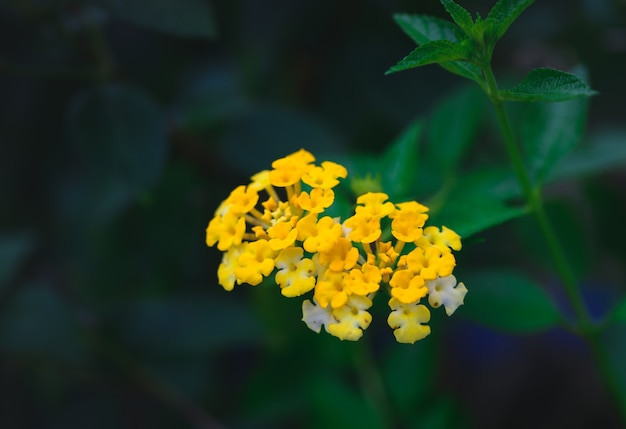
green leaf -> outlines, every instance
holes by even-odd
[[[460,314],[464,317],[479,324],[498,330],[509,332],[522,333],[533,332],[557,327],[563,318],[551,300],[541,288],[533,281],[513,271],[503,270],[491,270],[464,275],[463,281],[469,290]]]
[[[469,194],[470,195],[451,198],[430,219],[428,224],[440,225],[444,225],[452,229],[460,235],[463,239],[487,229],[528,213],[528,208],[521,206],[510,206],[488,194],[483,195]]]
[[[111,9],[117,16],[134,24],[171,34],[179,36],[214,38],[217,32],[212,9],[207,0],[161,0],[157,1],[147,0],[99,0],[102,4]]]
[[[509,169],[503,169],[485,166],[458,179],[455,186],[447,192],[440,193],[427,203],[431,210],[429,223],[435,225],[444,225],[454,230],[464,239],[491,227],[528,213],[528,209],[523,206],[518,206],[507,204],[509,199],[520,195],[519,185]]]
[[[383,190],[388,194],[391,200],[399,201],[406,197],[415,194],[414,184],[417,173],[418,153],[418,149],[419,139],[423,128],[421,122],[413,121],[404,131],[387,149],[384,154],[382,161],[378,167],[381,174]]]
[[[548,178],[550,181],[595,174],[626,165],[626,129],[614,129],[610,130],[603,130],[589,136],[588,140],[585,145],[577,149],[557,163],[555,167],[550,173]]]
[[[536,101],[563,101],[578,97],[591,96],[598,93],[593,90],[583,81],[573,74],[558,70],[549,68],[538,68],[533,70],[517,85],[509,90],[504,90],[500,92],[503,99],[511,101],[523,101],[527,102]]]
[[[479,68],[473,64],[468,62],[460,61],[455,61],[453,62],[441,63],[440,66],[450,72],[466,78],[476,82],[482,87],[483,83],[481,72]]]
[[[467,59],[466,49],[462,45],[445,40],[439,40],[427,43],[417,47],[408,55],[388,70],[385,74],[389,74],[421,66],[437,63],[442,63],[452,61]]]
[[[622,298],[612,311],[610,317],[610,321],[613,323],[621,323],[626,324],[626,297],[622,297]]]
[[[525,151],[525,155],[531,176],[536,183],[540,184],[544,182],[558,162],[566,155],[571,152],[580,141],[584,132],[588,103],[588,98],[579,98],[557,103],[535,103],[528,105],[522,128],[522,139]]]
[[[426,148],[426,156],[430,162],[435,163],[441,170],[444,176],[448,177],[455,174],[460,161],[470,145],[474,140],[485,116],[486,98],[481,90],[474,85],[463,87],[444,99],[434,108],[429,124],[428,140]]]
[[[465,37],[457,26],[450,22],[442,19],[429,16],[421,15],[397,14],[394,19],[404,32],[415,41],[417,45],[422,45],[434,41],[443,40],[447,40],[451,42],[461,42]],[[482,80],[481,70],[476,66],[468,62],[458,61],[442,63],[439,65],[450,72],[480,83]]]
[[[34,238],[31,233],[24,232],[6,233],[0,236],[0,293],[4,288],[14,277],[23,264],[24,260],[33,249],[35,244]]]
[[[461,6],[456,3],[452,0],[440,0],[446,10],[458,26],[465,31],[466,34],[471,34],[471,31],[474,24],[473,20],[469,12]]]
[[[495,38],[494,42],[501,38],[505,34],[509,27],[519,16],[524,10],[532,4],[536,0],[499,0],[494,6],[488,14],[486,20],[493,20],[496,22],[495,27],[495,32],[494,34]]]
[[[449,21],[434,17],[422,15],[398,14],[393,16],[395,21],[407,35],[413,39],[417,45],[421,45],[438,40],[447,40],[453,42],[457,42],[461,40],[458,36],[459,28]]]

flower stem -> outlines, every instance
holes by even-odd
[[[366,399],[373,408],[377,409],[382,420],[383,428],[392,428],[396,427],[393,417],[390,402],[388,398],[382,375],[379,370],[376,360],[373,354],[371,346],[366,338],[362,338],[357,346],[355,358],[355,362],[358,369],[361,387]]]
[[[626,423],[626,395],[622,390],[615,369],[610,361],[608,353],[600,337],[601,332],[593,321],[585,304],[572,269],[566,257],[562,246],[557,237],[543,206],[540,188],[533,186],[529,175],[524,165],[519,147],[514,134],[490,64],[486,63],[482,68],[486,83],[486,91],[494,107],[509,157],[519,183],[530,208],[534,213],[562,282],[567,298],[573,310],[577,324],[576,331],[587,343],[591,350],[597,366],[604,381],[615,401],[623,421]]]

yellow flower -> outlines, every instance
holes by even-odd
[[[426,226],[428,208],[415,201],[394,204],[384,192],[366,192],[357,198],[353,215],[343,220],[329,216],[327,211],[335,202],[334,188],[347,174],[345,167],[327,160],[316,166],[312,154],[303,149],[272,162],[272,170],[264,170],[252,176],[249,184],[236,187],[216,210],[206,229],[206,243],[224,252],[217,274],[219,284],[226,290],[232,290],[236,284],[258,285],[274,272],[274,280],[283,296],[296,297],[312,292],[312,300],[304,300],[302,306],[303,320],[312,331],[320,332],[322,325],[327,332],[343,340],[358,340],[371,323],[372,317],[368,310],[378,294],[390,294],[389,306],[391,310],[387,320],[398,342],[412,343],[430,334],[428,307],[419,303],[422,298],[428,297],[428,304],[434,308],[443,306],[449,316],[463,303],[467,288],[452,275],[456,262],[453,251],[462,249],[459,235],[447,227]]]
[[[238,258],[247,244],[242,244],[242,245],[230,247],[223,255],[222,260],[218,268],[218,281],[220,285],[222,285],[225,290],[229,291],[233,290],[236,281],[236,277],[234,273]]]
[[[278,270],[275,276],[276,283],[281,287],[281,292],[284,296],[291,297],[299,296],[310,291],[314,288],[316,279],[315,276],[316,272],[314,263],[309,259],[303,257],[303,252],[302,248],[296,247],[290,247],[282,250],[275,259],[275,265]]]
[[[271,188],[271,184],[269,176],[270,172],[269,170],[264,170],[252,176],[251,179],[252,180],[248,187],[257,191],[257,192],[266,189]]]
[[[368,264],[367,263],[360,267],[352,269],[345,281],[347,287],[352,293],[364,296],[374,292],[378,291],[382,277],[378,268],[374,265]]]
[[[318,278],[317,284],[315,285],[314,296],[315,301],[324,307],[338,308],[346,304],[348,300],[349,290],[345,286],[345,277],[348,275],[344,272],[339,273],[328,270],[322,276]]]
[[[424,229],[422,238],[420,238],[416,244],[425,248],[429,244],[436,246],[444,252],[449,252],[450,248],[457,251],[462,248],[460,237],[457,233],[443,225],[441,232],[437,226],[430,226]]]
[[[270,238],[268,242],[271,248],[276,251],[287,248],[293,244],[297,237],[297,230],[294,226],[294,219],[290,221],[282,221],[274,224],[274,225],[267,229],[267,234]]]
[[[339,237],[328,251],[319,251],[319,257],[320,263],[328,267],[328,269],[335,272],[339,272],[352,269],[356,264],[359,258],[359,254],[358,249],[353,246],[351,241],[342,237]]]
[[[230,213],[227,213],[223,216],[217,216],[212,219],[206,229],[206,243],[208,246],[212,246],[216,244],[219,250],[224,251],[233,246],[241,244],[246,228],[245,219]]]
[[[334,192],[330,189],[315,188],[309,193],[302,191],[296,200],[299,207],[311,213],[322,213],[327,208],[331,206],[334,201]]]
[[[451,274],[456,262],[454,257],[450,252],[442,253],[439,247],[431,246],[425,249],[418,247],[411,251],[406,257],[407,268],[426,280],[433,279],[439,276],[446,276]]]
[[[379,239],[382,233],[380,226],[380,220],[379,218],[356,214],[349,218],[344,222],[344,226],[349,230],[349,238],[353,241],[363,243],[371,243]]]
[[[391,296],[403,303],[409,304],[417,301],[428,294],[428,290],[425,286],[425,279],[419,275],[416,275],[412,270],[406,269],[401,269],[394,272],[389,283],[391,287]]]
[[[296,227],[298,231],[298,240],[302,241],[304,249],[308,252],[313,253],[330,251],[342,234],[342,227],[332,217],[325,216],[318,220],[316,214],[309,214],[303,218],[297,223]]]
[[[416,302],[408,304],[403,303],[395,298],[390,298],[389,305],[392,310],[389,315],[387,320],[389,325],[394,331],[394,335],[397,341],[401,343],[407,343],[411,344],[426,337],[430,334],[431,330],[429,326],[424,324],[430,320],[430,313],[427,307]]]
[[[234,272],[238,284],[247,283],[254,286],[260,284],[264,277],[267,277],[274,269],[274,260],[276,253],[270,246],[267,240],[260,240],[249,242],[237,260],[238,266],[235,267]]]
[[[394,204],[390,202],[384,202],[388,200],[388,195],[381,192],[369,192],[357,198],[357,206],[355,210],[356,214],[366,217],[370,217],[378,219],[391,215],[395,210]]]
[[[395,238],[404,242],[414,242],[422,236],[423,232],[422,228],[428,217],[425,213],[428,209],[428,208],[414,201],[397,204],[398,210],[391,216],[393,219],[391,224],[392,234]]]
[[[302,181],[313,188],[319,188],[327,190],[334,187],[339,183],[338,178],[343,178],[347,177],[347,170],[342,166],[333,162],[325,161],[321,165],[313,168],[306,172],[302,177]]]
[[[372,306],[372,301],[366,297],[356,295],[352,295],[345,305],[341,307],[333,309],[332,314],[338,323],[328,325],[327,330],[330,334],[335,336],[343,340],[355,341],[361,338],[363,334],[363,330],[367,328],[371,323],[372,317],[370,313],[366,311]]]
[[[254,208],[257,203],[259,198],[257,190],[252,187],[248,187],[241,185],[234,189],[225,201],[225,203],[230,213],[237,214],[243,214],[247,213]]]
[[[274,186],[285,187],[293,185],[300,181],[303,175],[313,167],[311,164],[315,159],[312,154],[302,149],[301,150],[285,157],[277,160],[272,163],[273,170],[270,171],[269,176],[270,183]]]

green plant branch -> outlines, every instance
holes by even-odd
[[[490,63],[486,61],[482,68],[486,83],[487,93],[494,107],[509,157],[528,204],[535,215],[561,280],[569,302],[574,312],[577,324],[575,332],[585,340],[590,348],[604,382],[615,400],[622,419],[626,423],[626,394],[621,390],[618,377],[611,362],[607,351],[600,338],[601,332],[598,325],[594,323],[587,309],[570,264],[549,220],[544,208],[539,187],[534,187],[523,163],[522,156],[507,114]]]
[[[361,387],[366,399],[373,407],[379,411],[382,419],[384,428],[393,428],[397,427],[394,421],[391,405],[387,394],[382,376],[378,368],[369,343],[364,337],[357,345],[355,356],[355,363],[357,367]]]
[[[577,319],[582,326],[578,328],[586,331],[592,329],[591,319],[583,301],[570,265],[549,221],[544,208],[539,188],[533,186],[522,160],[522,156],[504,106],[504,102],[501,98],[491,67],[487,66],[484,71],[487,82],[488,94],[494,107],[503,136],[509,157],[528,204],[535,214],[559,274],[563,282],[564,287]]]

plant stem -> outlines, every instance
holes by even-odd
[[[606,385],[615,400],[622,419],[626,424],[626,399],[625,394],[621,389],[618,377],[610,360],[609,355],[601,340],[600,331],[592,319],[585,304],[572,269],[565,255],[563,248],[556,235],[544,208],[539,187],[534,187],[522,160],[522,156],[507,114],[490,64],[486,63],[482,68],[485,77],[487,93],[494,107],[509,157],[518,180],[530,208],[534,213],[564,287],[567,298],[573,310],[577,324],[576,331],[587,343],[591,350],[597,366]]]
[[[355,362],[358,369],[360,384],[367,401],[379,412],[383,422],[384,428],[392,428],[396,427],[394,421],[390,404],[384,384],[383,378],[379,370],[374,356],[373,355],[371,346],[365,338],[362,338],[356,348]]]

